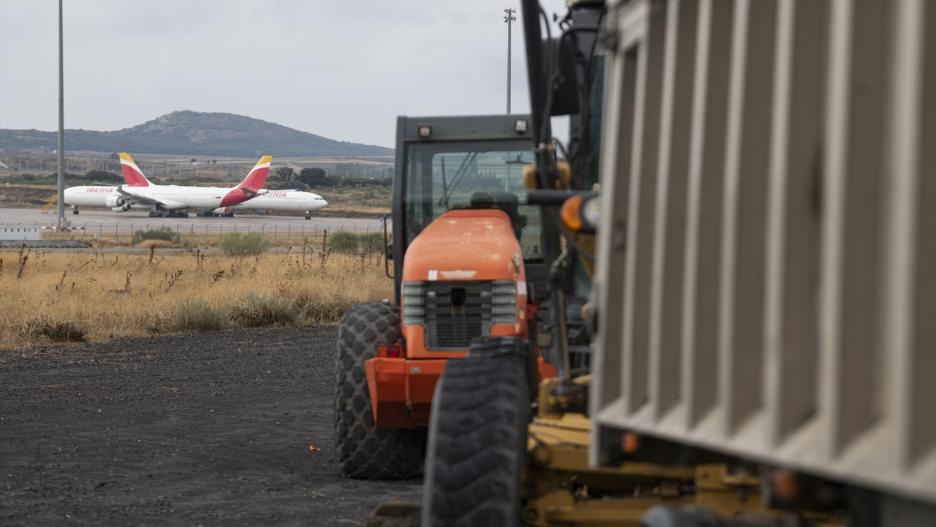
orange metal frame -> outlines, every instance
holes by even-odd
[[[374,420],[378,427],[393,428],[408,428],[423,427],[428,425],[431,402],[437,381],[442,374],[447,360],[443,359],[428,359],[412,360],[404,358],[376,357],[365,362],[365,366]]]
[[[447,273],[454,280],[512,280],[518,283],[517,305],[518,317],[515,324],[493,324],[490,335],[526,337],[528,333],[528,322],[535,313],[537,307],[527,303],[525,270],[522,261],[522,251],[507,214],[499,210],[452,210],[436,219],[415,238],[407,250],[403,267],[402,281],[448,280]],[[432,351],[425,347],[425,328],[420,324],[402,325],[404,357],[391,357],[380,354],[364,363],[374,421],[378,427],[395,428],[427,427],[435,387],[448,359],[466,358],[468,350]],[[555,376],[555,369],[540,358],[538,368],[541,377]]]

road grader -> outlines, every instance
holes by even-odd
[[[408,477],[424,471],[422,525],[865,526],[936,525],[936,241],[936,149],[936,7],[919,0],[649,0],[572,2],[556,36],[537,0],[521,0],[531,104],[526,130],[529,166],[519,168],[521,188],[498,179],[510,197],[480,186],[464,208],[448,206],[452,183],[442,159],[420,168],[399,148],[394,193],[394,302],[350,313],[342,325],[338,364],[369,394],[352,403],[373,427],[338,446],[361,445],[372,464],[342,462],[347,472],[364,465],[367,477]],[[569,142],[554,140],[549,120],[570,116]],[[401,119],[404,134],[430,139],[436,128]],[[457,348],[438,347],[444,328],[465,328]],[[384,358],[397,360],[393,369],[367,365]],[[340,382],[336,405],[354,393]],[[342,355],[342,348],[359,344],[363,353]],[[433,389],[419,380],[428,371]]]

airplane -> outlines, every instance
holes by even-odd
[[[183,186],[171,185],[155,185],[147,179],[129,154],[120,152],[121,171],[126,184],[117,186],[85,186],[71,187],[65,190],[65,203],[73,208],[73,214],[79,214],[79,207],[108,207],[117,212],[133,209],[148,209],[150,217],[188,217],[188,209],[212,211],[233,206],[269,192],[263,188],[268,175],[272,157],[263,155],[240,184],[233,188]]]
[[[304,212],[305,219],[310,220],[312,212],[326,206],[328,202],[318,194],[291,189],[287,190],[275,190],[261,189],[256,196],[234,205],[223,205],[214,209],[202,208],[195,213],[200,216],[215,216],[232,217],[235,211],[243,211],[248,210]],[[127,186],[147,186],[152,185],[133,161],[128,154],[121,154],[122,172]]]
[[[234,211],[240,211],[247,210],[304,212],[305,219],[310,221],[312,212],[328,205],[327,201],[318,194],[291,189],[289,190],[272,190],[234,206],[217,209],[211,213],[218,215],[233,215]]]

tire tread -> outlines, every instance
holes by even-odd
[[[343,317],[339,327],[335,368],[336,376],[334,409],[337,458],[345,476],[355,479],[410,479],[418,476],[422,470],[425,430],[389,429],[376,427],[373,420],[364,362],[374,356],[378,343],[393,343],[401,340],[398,308],[383,302],[372,302],[353,306]]]

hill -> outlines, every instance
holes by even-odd
[[[66,150],[105,152],[125,151],[135,153],[241,157],[251,157],[262,153],[277,156],[311,157],[334,156],[389,156],[394,152],[389,148],[334,140],[265,121],[235,114],[176,111],[130,128],[114,131],[95,131],[66,129]],[[57,148],[57,133],[34,130],[0,129],[0,150],[47,150]]]

